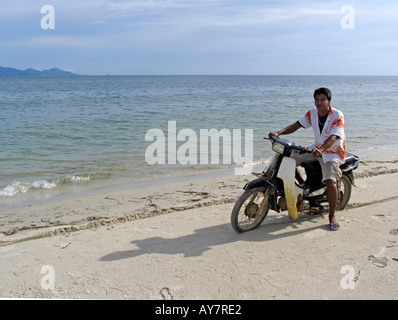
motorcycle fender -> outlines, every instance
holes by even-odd
[[[259,178],[257,179],[256,179],[247,183],[244,187],[243,189],[245,190],[249,190],[261,187],[267,187],[268,184],[267,183],[264,179],[260,178]]]
[[[278,177],[283,180],[284,189],[286,202],[289,216],[292,219],[298,219],[298,214],[297,207],[298,197],[300,193],[300,189],[296,186],[295,181],[296,162],[293,158],[283,157],[278,173]]]
[[[346,175],[350,180],[352,185],[355,186],[354,176],[352,171],[348,172],[350,173],[344,173],[344,175]]]

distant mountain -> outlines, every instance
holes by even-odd
[[[13,68],[3,67],[0,66],[0,76],[78,76],[78,74],[76,74],[56,68],[54,68],[47,70],[40,71],[35,69],[30,68],[25,70],[21,70]]]

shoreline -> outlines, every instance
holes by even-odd
[[[142,219],[159,215],[188,210],[200,207],[205,207],[227,203],[234,203],[243,191],[243,187],[246,182],[254,179],[254,175],[234,175],[233,168],[228,169],[210,170],[194,175],[181,175],[177,177],[147,181],[141,184],[136,183],[103,187],[77,193],[62,195],[49,199],[40,199],[18,206],[0,211],[0,247],[8,244],[82,230]],[[362,156],[359,168],[354,171],[355,180],[388,174],[398,173],[398,151],[391,149],[378,152],[372,152],[367,156]],[[363,205],[352,203],[352,199],[347,207],[351,208]],[[260,164],[254,167],[261,171],[266,164]]]
[[[171,183],[186,180],[191,180],[232,175],[236,167],[216,167],[188,169],[181,167],[174,171],[161,174],[157,177],[152,176],[146,177],[130,177],[128,178],[120,176],[106,179],[101,179],[97,181],[81,182],[64,186],[58,186],[53,189],[47,189],[35,190],[9,197],[4,197],[0,198],[4,202],[0,208],[0,216],[3,211],[11,210],[39,204],[55,202],[104,193],[130,189],[138,189],[152,186],[159,184]],[[398,152],[398,146],[394,145],[380,148],[374,148],[355,150],[351,152],[363,158]],[[253,166],[253,171],[261,171],[265,168],[270,158],[260,160],[256,160]],[[253,176],[248,174],[249,179]]]

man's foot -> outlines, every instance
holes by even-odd
[[[340,226],[338,222],[334,223],[329,223],[329,229],[332,231],[336,231],[340,229]]]

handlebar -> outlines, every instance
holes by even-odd
[[[296,145],[288,140],[287,139],[279,138],[279,137],[274,135],[271,139],[268,137],[264,137],[264,139],[270,140],[273,144],[276,143],[278,143],[291,150],[298,150],[300,154],[309,153],[311,153],[312,152],[305,147],[304,147]]]

